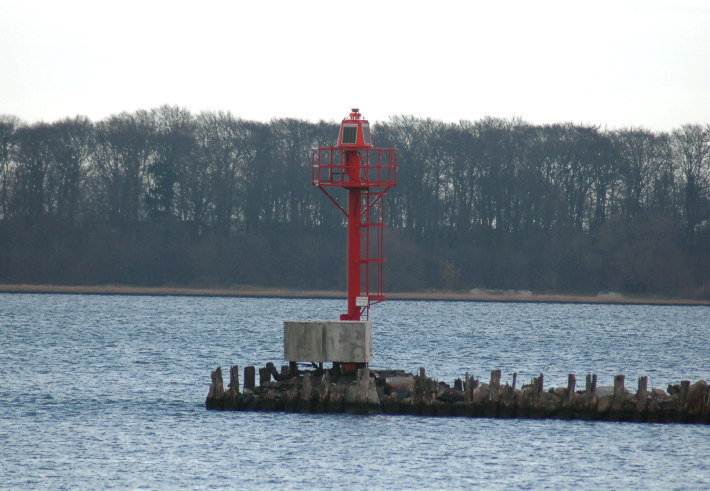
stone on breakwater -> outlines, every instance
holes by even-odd
[[[397,376],[385,377],[384,381],[385,387],[388,395],[394,392],[398,393],[402,391],[409,391],[410,393],[414,391],[415,384],[415,380],[414,376],[410,374],[406,376]]]

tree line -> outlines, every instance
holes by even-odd
[[[267,123],[248,121],[223,112],[192,113],[181,107],[163,106],[156,109],[117,114],[95,123],[82,115],[50,123],[27,124],[14,116],[0,116],[0,282],[27,283],[221,286],[252,285],[294,288],[345,288],[345,223],[340,211],[310,185],[312,147],[333,145],[339,124],[278,118]],[[487,118],[453,123],[401,115],[372,127],[375,146],[398,148],[398,187],[386,195],[387,290],[487,288],[585,292],[608,291],[710,298],[710,125],[688,124],[667,133],[638,128],[610,129],[580,124],[534,125],[518,119]]]

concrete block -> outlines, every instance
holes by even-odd
[[[370,362],[372,358],[372,326],[370,321],[284,321],[284,359],[290,361],[337,362]]]

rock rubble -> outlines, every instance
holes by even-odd
[[[673,423],[710,424],[710,388],[704,380],[669,385],[666,390],[648,387],[648,377],[640,377],[636,394],[626,389],[624,375],[615,376],[613,386],[596,386],[597,376],[592,374],[587,375],[585,389],[576,391],[576,376],[569,373],[567,387],[544,389],[543,374],[516,388],[517,374],[513,375],[512,384],[501,384],[501,370],[493,370],[487,384],[467,375],[462,379],[457,379],[452,386],[428,377],[423,367],[416,375],[400,370],[373,370],[362,368],[350,374],[333,369],[318,369],[302,371],[284,365],[279,373],[271,363],[258,370],[260,385],[255,385],[255,367],[245,367],[243,389],[239,391],[238,366],[230,367],[230,383],[225,391],[220,366],[211,375],[212,380],[206,400],[206,409],[246,411],[274,411],[320,413],[373,413],[501,418],[544,418]]]

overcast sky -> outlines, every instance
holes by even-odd
[[[357,106],[370,121],[383,121],[394,115],[412,115],[454,122],[479,119],[485,116],[516,117],[538,124],[570,121],[611,127],[641,126],[655,130],[669,130],[686,123],[710,123],[710,0],[574,1],[356,1],[215,1],[0,0],[0,114],[13,114],[28,122],[51,121],[81,114],[97,121],[118,112],[152,108],[165,104],[178,105],[196,113],[205,110],[224,110],[246,119],[264,121],[284,117],[318,120],[338,120]]]

